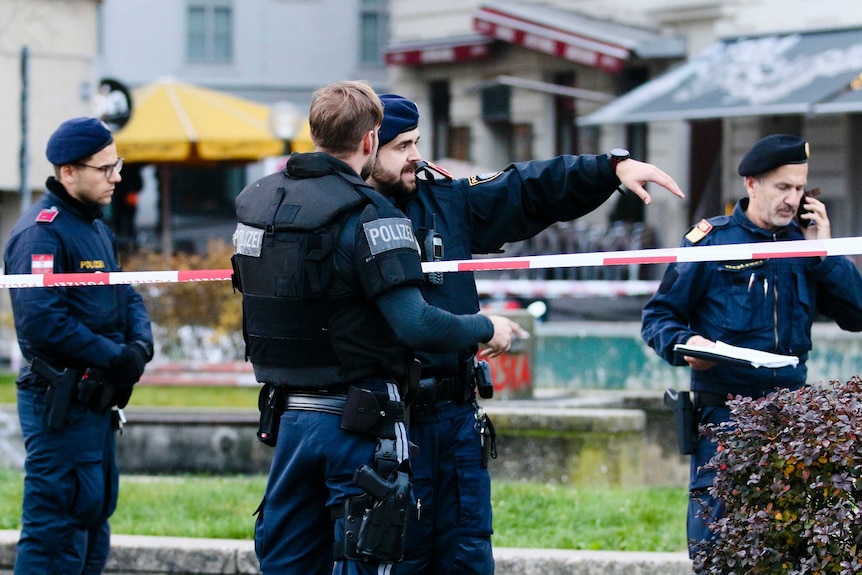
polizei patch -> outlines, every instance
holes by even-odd
[[[363,224],[363,229],[372,255],[377,255],[384,252],[401,248],[408,248],[419,251],[410,220],[406,218],[384,218]]]
[[[237,254],[255,257],[260,257],[264,229],[249,226],[239,222],[233,236],[233,241],[235,248],[235,253]]]

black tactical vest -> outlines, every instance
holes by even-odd
[[[331,387],[369,374],[400,376],[413,355],[395,337],[380,313],[355,281],[351,282],[334,265],[334,253],[345,219],[375,201],[364,191],[367,185],[357,177],[333,172],[317,177],[295,178],[281,172],[263,178],[244,189],[236,200],[238,223],[234,237],[235,253],[233,257],[234,285],[243,294],[243,326],[247,358],[253,363],[258,381],[294,387]]]

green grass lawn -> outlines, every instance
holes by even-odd
[[[685,525],[686,493],[680,488],[596,489],[506,481],[495,481],[492,490],[496,546],[507,547],[642,551],[679,551],[685,549]],[[111,521],[113,533],[120,534],[246,539],[253,538],[254,512],[262,496],[266,480],[265,476],[238,476],[216,477],[205,476],[157,477],[122,476],[119,506]],[[0,529],[19,529],[23,472],[0,470]]]

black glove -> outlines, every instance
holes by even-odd
[[[150,345],[143,341],[136,341],[129,344],[125,344],[122,349],[121,353],[111,362],[107,373],[108,379],[111,383],[120,384],[133,384],[140,380],[145,368],[146,363],[152,358],[152,349]]]

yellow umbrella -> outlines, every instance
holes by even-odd
[[[285,144],[269,130],[270,107],[216,91],[166,79],[162,79],[133,91],[133,110],[130,120],[115,136],[118,152],[127,162],[148,163],[195,163],[213,161],[255,161],[264,157],[281,155]]]

